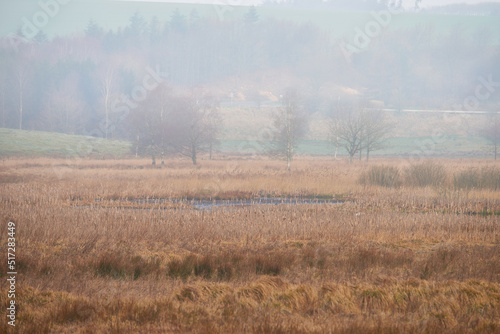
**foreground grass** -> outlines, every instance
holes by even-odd
[[[251,283],[239,285],[232,284],[196,282],[173,288],[171,293],[153,298],[123,297],[92,298],[72,295],[64,292],[39,291],[31,288],[23,290],[20,294],[22,303],[29,304],[24,312],[35,316],[31,323],[23,323],[27,332],[72,331],[82,329],[88,332],[146,332],[151,331],[174,332],[268,332],[274,333],[307,332],[378,332],[382,333],[455,331],[492,333],[498,330],[498,300],[500,293],[498,285],[474,280],[463,282],[445,282],[437,283],[420,280],[355,285],[330,283],[316,285],[306,284],[292,284],[278,277],[262,277]],[[41,308],[46,308],[47,312],[36,312]],[[4,324],[1,329],[8,331]]]
[[[386,188],[359,184],[359,177],[371,167],[359,164],[353,166],[319,159],[297,161],[293,173],[284,172],[282,164],[270,161],[217,161],[193,167],[184,161],[168,161],[164,168],[150,168],[147,161],[79,161],[74,164],[46,159],[5,161],[0,169],[2,214],[1,241],[6,242],[6,224],[10,219],[18,224],[18,331],[22,333],[59,332],[107,333],[111,332],[296,333],[344,332],[413,333],[461,332],[488,333],[500,331],[500,223],[497,216],[476,214],[500,209],[500,193],[491,189],[454,190],[452,184],[447,187]],[[354,200],[341,205],[254,207],[200,211],[183,208],[130,208],[118,205],[124,198],[247,197],[262,194],[300,196],[317,195],[344,196]],[[443,166],[449,172],[491,166],[486,162],[444,161]],[[93,201],[101,198],[107,205],[74,206],[75,202]],[[3,317],[0,321],[1,332],[6,332],[10,329]],[[2,292],[6,291],[5,275],[2,271],[0,278]],[[385,160],[383,166],[398,166],[402,162]],[[6,308],[6,294],[2,293],[0,303]]]

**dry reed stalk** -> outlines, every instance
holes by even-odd
[[[204,162],[201,168],[193,168],[184,161],[172,160],[163,169],[143,168],[145,161],[84,161],[54,170],[53,165],[65,163],[48,159],[24,160],[5,160],[0,170],[1,242],[6,243],[5,221],[14,220],[18,227],[19,265],[20,332],[228,332],[323,332],[333,329],[337,332],[494,332],[500,329],[500,220],[494,214],[500,207],[500,193],[490,190],[455,191],[451,189],[363,187],[357,183],[360,174],[368,168],[362,163],[349,170],[346,164],[322,160],[299,160],[293,173],[284,172],[280,163],[269,161]],[[202,211],[175,207],[133,204],[132,199],[145,198],[218,197],[227,198],[257,197],[265,195],[341,195],[355,200],[339,205],[260,206]],[[440,161],[447,171],[491,165],[482,161]],[[381,164],[396,166],[401,162],[394,160],[378,160]],[[5,319],[0,319],[1,332],[8,331]],[[5,306],[6,300],[2,293],[0,303]],[[0,288],[7,287],[3,278]]]

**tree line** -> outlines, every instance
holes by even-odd
[[[385,116],[382,110],[373,107],[370,102],[361,97],[338,102],[327,122],[329,127],[329,139],[336,159],[339,148],[345,149],[352,164],[355,155],[359,153],[359,161],[365,152],[366,160],[368,162],[371,152],[384,148],[385,140],[389,138],[394,125]],[[282,158],[287,164],[287,169],[291,170],[291,164],[301,138],[304,134],[307,126],[307,117],[305,116],[303,99],[297,89],[288,88],[283,96],[282,105],[274,115],[274,132],[272,136],[271,155]]]

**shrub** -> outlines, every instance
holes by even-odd
[[[361,184],[365,184],[376,185],[386,187],[399,187],[401,184],[399,168],[388,166],[373,166],[366,172],[361,175],[360,182]]]
[[[130,278],[137,279],[142,276],[159,270],[160,264],[159,259],[150,259],[146,260],[139,256],[128,256],[116,251],[108,251],[96,259],[93,264],[93,267],[97,275],[104,277],[109,277],[117,279]]]
[[[255,266],[257,274],[270,275],[279,275],[283,269],[283,264],[278,257],[272,257],[261,255],[255,257]]]
[[[482,169],[472,168],[458,173],[454,175],[454,187],[460,189],[470,189],[474,188],[479,189],[489,189],[496,190],[500,189],[500,169],[495,167],[483,167]]]
[[[215,270],[215,264],[213,258],[210,256],[203,256],[205,257],[198,258],[194,266],[194,274],[201,277],[206,278],[210,278]]]
[[[467,170],[466,170],[454,175],[454,177],[453,184],[455,188],[460,189],[466,189],[479,188],[480,180],[480,174],[477,169],[472,168]]]
[[[50,311],[50,319],[56,323],[63,324],[75,322],[81,322],[86,321],[92,318],[96,314],[95,309],[93,305],[87,300],[82,298],[80,299],[75,299],[69,298],[65,296],[61,296],[62,302]]]
[[[220,280],[224,281],[228,281],[233,277],[234,273],[234,269],[232,264],[227,262],[223,262],[218,265],[217,270],[217,278]]]
[[[255,273],[259,275],[268,275],[273,276],[280,275],[284,270],[288,268],[293,264],[294,260],[294,255],[290,253],[284,252],[274,252],[276,253],[261,254],[257,254],[253,259],[253,265],[255,269]]]
[[[405,182],[410,186],[420,187],[433,186],[441,186],[445,184],[447,179],[447,174],[445,169],[442,165],[429,161],[413,165],[405,171]]]
[[[114,278],[124,278],[126,275],[126,271],[125,264],[123,258],[119,253],[113,252],[104,253],[96,262],[95,268],[98,275],[104,277],[108,276]]]
[[[481,169],[481,188],[483,188],[495,190],[499,190],[500,188],[500,168],[494,167],[485,167]]]
[[[175,277],[183,279],[187,279],[193,272],[195,267],[196,261],[196,256],[192,255],[188,255],[183,259],[173,259],[167,264],[168,270],[168,276]]]

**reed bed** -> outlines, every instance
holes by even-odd
[[[500,331],[500,192],[490,188],[455,187],[452,175],[471,170],[491,170],[495,165],[485,161],[437,161],[439,173],[445,173],[446,180],[436,185],[403,184],[397,187],[362,184],[358,180],[375,165],[401,170],[406,168],[400,160],[377,160],[369,165],[362,163],[351,165],[344,162],[305,158],[296,161],[292,172],[287,172],[281,163],[268,160],[203,162],[196,168],[181,160],[170,160],[158,169],[138,160],[72,162],[47,159],[3,161],[0,168],[1,242],[5,247],[8,221],[16,221],[18,249],[17,263],[19,275],[17,333],[126,333],[130,332],[251,333],[400,333],[488,333]],[[129,206],[133,199],[223,198],[228,199],[255,198],[260,196],[323,197],[347,199],[343,204],[244,207],[195,210],[187,206]],[[14,332],[3,316],[0,320],[0,332]],[[5,272],[0,272],[0,289],[7,291]],[[5,308],[9,300],[2,291],[0,303]]]

